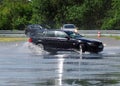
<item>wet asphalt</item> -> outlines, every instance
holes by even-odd
[[[37,46],[31,45],[27,42],[26,41],[20,42],[18,42],[0,43],[0,86],[120,86],[120,41],[112,38],[103,37],[101,38],[95,38],[100,40],[104,43],[105,47],[102,53],[96,54],[84,53],[86,54],[79,54],[75,52],[59,52],[56,54],[52,55],[45,51],[41,51]],[[29,49],[29,45],[34,47],[33,49]]]

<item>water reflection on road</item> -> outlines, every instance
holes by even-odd
[[[111,47],[106,47],[104,51],[102,53],[98,54],[91,54],[87,53],[82,55],[82,59],[81,59],[79,54],[74,52],[58,52],[57,54],[53,55],[50,54],[46,52],[42,52],[42,54],[40,51],[32,50],[28,49],[28,43],[20,42],[22,43],[8,43],[0,44],[0,86],[120,86],[120,49],[118,46],[117,48]]]

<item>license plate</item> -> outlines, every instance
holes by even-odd
[[[102,44],[101,46],[100,44],[99,48],[103,48]]]

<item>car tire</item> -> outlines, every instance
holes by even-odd
[[[85,45],[84,44],[80,44],[79,46],[79,50],[83,53],[85,53]]]
[[[79,45],[79,53],[82,53],[83,52],[83,48],[82,45]]]
[[[42,44],[37,44],[38,47],[42,50],[44,50],[44,45]]]

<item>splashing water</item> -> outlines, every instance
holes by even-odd
[[[28,48],[26,49],[30,51],[28,52],[31,52],[38,55],[49,54],[47,53],[49,52],[45,51],[38,46],[28,42],[26,42],[26,44],[25,42],[23,46]]]

